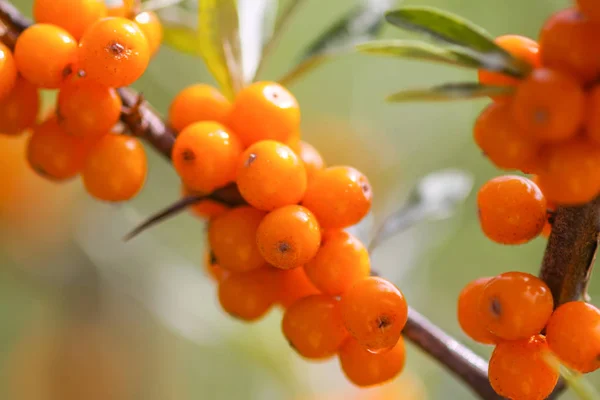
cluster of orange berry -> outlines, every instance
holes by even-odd
[[[133,83],[143,74],[152,55],[157,51],[162,39],[162,28],[157,16],[151,12],[133,13],[133,0],[122,2],[113,8],[107,8],[103,0],[35,0],[33,12],[36,23],[20,34],[12,51],[6,46],[0,43],[0,132],[9,135],[17,135],[32,129],[27,148],[27,159],[32,168],[43,176],[56,181],[66,181],[80,174],[88,192],[96,198],[106,201],[123,201],[134,197],[143,187],[147,171],[146,155],[142,146],[136,138],[119,133],[116,128],[121,113],[122,103],[115,89]],[[39,121],[40,90],[57,91],[56,110]]]
[[[600,60],[590,55],[600,52],[600,3],[592,0],[578,0],[576,6],[556,12],[545,23],[540,33],[539,42],[517,35],[502,36],[496,40],[497,44],[516,57],[526,62],[532,67],[531,72],[521,80],[495,73],[480,71],[479,76],[480,83],[515,87],[514,94],[493,98],[494,102],[485,109],[476,121],[474,132],[475,141],[491,161],[500,168],[535,173],[547,199],[558,205],[576,205],[590,201],[600,193],[600,87],[597,83],[600,72]]]
[[[229,102],[218,90],[208,85],[200,84],[184,89],[173,101],[169,111],[170,123],[178,133],[172,153],[173,164],[181,179],[184,193],[205,194],[234,183],[246,204],[231,208],[208,198],[193,207],[195,213],[209,220],[208,237],[210,252],[206,262],[210,272],[218,283],[218,298],[223,309],[232,316],[245,321],[255,321],[262,317],[276,304],[284,308],[282,331],[291,346],[304,358],[322,360],[338,355],[342,368],[349,380],[360,386],[370,386],[390,380],[399,374],[404,367],[405,353],[401,332],[406,323],[408,310],[404,296],[392,283],[377,277],[370,277],[369,253],[361,241],[343,229],[359,223],[371,208],[372,190],[367,178],[356,169],[346,166],[325,166],[322,157],[314,147],[300,139],[300,109],[296,99],[287,89],[274,82],[254,82],[238,92],[233,102]]]
[[[496,345],[489,366],[489,380],[497,393],[508,398],[528,400],[545,399],[553,390],[560,375],[555,359],[578,372],[587,373],[600,368],[600,311],[592,305],[582,301],[567,302],[553,311],[553,300],[550,290],[542,280],[530,274],[519,272],[508,272],[495,277],[480,278],[468,284],[460,294],[458,304],[458,320],[465,333],[479,343]]]

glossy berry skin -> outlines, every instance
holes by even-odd
[[[315,147],[308,143],[304,141],[300,140],[298,146],[299,148],[298,155],[303,162],[306,169],[307,175],[309,179],[325,167],[325,163],[321,155]]]
[[[220,282],[222,280],[228,275],[230,274],[230,271],[226,270],[219,265],[217,260],[211,252],[206,252],[204,259],[204,264],[203,262],[205,272],[210,278],[216,282]]]
[[[305,266],[306,273],[315,286],[324,293],[332,295],[341,295],[346,291],[352,287],[355,283],[368,276],[370,272],[370,262],[369,255],[367,250],[360,240],[349,233],[342,230],[335,230],[325,232],[322,238],[321,246],[315,257],[309,262]]]
[[[105,86],[116,88],[129,85],[136,81],[144,72],[149,62],[150,52],[147,38],[136,23],[124,18],[108,17],[99,20],[87,29],[79,44],[79,67],[84,71],[87,78]]]
[[[313,295],[320,294],[320,292],[309,279],[306,274],[305,269],[300,267],[286,270],[279,269],[280,276],[278,281],[280,286],[278,293],[278,302],[283,308],[287,308],[301,299]]]
[[[84,78],[74,78],[64,84],[60,89],[57,102],[57,112],[59,123],[67,133],[75,136],[88,137],[98,136],[110,133],[118,121],[121,113],[122,102],[115,89],[104,86]]]
[[[361,387],[369,387],[381,384],[390,381],[399,375],[404,368],[406,357],[404,341],[401,336],[397,342],[389,351],[383,353],[375,354],[366,350],[358,341],[351,337],[344,342],[338,353],[340,364],[345,376],[355,385]]]
[[[22,77],[18,77],[14,86],[10,92],[5,97],[0,99],[0,132],[4,134],[13,135],[18,135],[34,125],[39,111],[40,103],[40,96],[37,88]]]
[[[585,102],[585,96],[582,88],[579,83],[569,75],[559,71],[546,68],[535,69],[518,87],[511,104],[514,121],[523,133],[534,139],[545,142],[556,142],[565,140],[575,136],[584,122]]]
[[[110,202],[119,202],[129,200],[136,196],[144,186],[147,173],[147,160],[144,148],[137,138],[115,134],[107,134],[99,139],[89,154],[82,172],[82,176],[85,187],[89,194],[97,199]]]
[[[282,330],[285,337],[298,354],[309,359],[324,359],[334,356],[348,336],[342,320],[339,301],[329,296],[323,295],[313,295],[302,299],[293,304],[285,311],[282,323]]]
[[[566,303],[558,307],[551,316],[546,328],[546,337],[550,348],[557,357],[567,366],[579,372],[584,373],[592,372],[600,368],[600,327],[600,311],[594,305],[581,301],[575,301]]]
[[[512,119],[511,110],[511,106],[509,102],[491,103],[479,116],[476,121],[474,128],[474,140],[479,147],[495,166],[502,169],[507,170],[517,169],[522,170],[535,166],[540,146],[537,140],[523,133]]]
[[[151,56],[157,53],[161,44],[163,36],[163,30],[162,25],[158,16],[154,11],[146,11],[138,14],[134,17],[134,20],[146,37],[150,53]]]
[[[528,242],[540,234],[546,221],[547,201],[539,188],[529,179],[518,176],[509,175],[493,178],[480,188],[477,198],[479,220],[481,228],[488,238],[500,244],[520,244]]]
[[[334,166],[325,169],[314,175],[308,185],[302,204],[313,212],[317,217],[322,227],[326,229],[340,229],[354,225],[359,222],[366,216],[370,209],[372,201],[372,189],[366,176],[354,168],[346,166]]]
[[[276,293],[275,289],[277,285],[275,272],[269,265],[265,267],[246,272],[231,273],[226,276],[220,281],[218,291],[218,297],[221,307],[229,314],[234,317],[244,321],[256,321],[265,315],[272,307],[276,299]]]
[[[187,127],[176,139],[172,152],[172,160],[175,169],[185,185],[192,190],[205,193],[209,193],[218,188],[224,186],[235,179],[235,173],[238,159],[242,150],[239,141],[222,125],[215,122],[198,122]]]
[[[239,137],[245,147],[262,140],[275,140],[284,143],[299,130],[300,122],[300,109],[296,99],[289,91],[277,83],[273,82],[256,82],[241,90],[237,95],[230,114],[228,124]]]
[[[600,7],[598,3],[594,0],[576,0],[576,3],[581,13],[591,20],[597,23],[600,23]]]
[[[226,205],[220,202],[208,199],[201,201],[194,204],[189,207],[190,212],[199,218],[204,219],[211,219],[219,216],[227,212],[230,208]],[[182,197],[195,196],[201,196],[202,193],[192,191],[185,187],[183,184],[181,188],[181,193]]]
[[[540,54],[543,65],[566,73],[578,79],[580,83],[585,84],[593,82],[600,73],[600,61],[595,57],[590,57],[589,54],[598,54],[600,50],[600,44],[596,39],[600,34],[600,24],[587,19],[577,8],[566,8],[555,13],[547,19],[540,33],[539,41],[540,45]]]
[[[193,123],[204,121],[214,121],[225,125],[231,108],[231,104],[227,98],[216,88],[207,84],[195,84],[182,90],[176,95],[171,104],[169,110],[169,123],[178,133]]]
[[[294,205],[288,205],[275,210],[266,215],[258,227],[256,238],[259,251],[267,262],[276,267],[283,269],[288,269],[300,267],[307,263],[317,254],[321,241],[321,229],[314,215],[305,207]]]
[[[484,344],[494,344],[500,340],[482,325],[479,315],[479,304],[485,285],[493,278],[489,277],[484,277],[472,281],[461,290],[458,300],[458,308],[457,315],[460,326],[464,333],[477,342]]]
[[[18,70],[23,77],[36,86],[41,88],[52,89],[58,88],[73,73],[77,59],[77,41],[65,30],[56,26],[48,24],[34,24],[21,33],[15,45],[14,56]]]
[[[9,94],[14,87],[16,83],[17,79],[17,70],[15,61],[11,51],[4,44],[0,43],[0,101]]]
[[[258,227],[264,218],[266,213],[248,206],[241,206],[227,211],[210,222],[209,227],[208,234],[210,246],[221,267],[228,270],[238,272],[242,272],[260,268],[266,263],[258,248],[256,241]]]
[[[268,211],[274,210],[280,207],[300,203],[305,193],[307,185],[307,176],[304,164],[298,156],[287,146],[279,142],[271,140],[263,140],[255,143],[246,149],[238,161],[236,180],[237,186],[242,196],[248,203],[257,208]]]
[[[479,304],[479,317],[481,325],[499,338],[507,340],[525,339],[539,333],[545,326],[553,310],[553,298],[548,286],[540,279],[530,274],[521,272],[506,272],[492,279],[485,285],[481,294]]]
[[[135,0],[106,0],[108,15],[112,17],[117,17],[128,18],[131,16],[134,5]]]
[[[408,308],[407,303],[401,291],[387,280],[377,277],[369,277],[361,280],[343,294],[341,301],[342,311],[345,326],[353,337],[364,347],[370,351],[375,352],[388,351],[397,343],[401,336],[401,332],[407,322],[408,314]]]
[[[104,0],[35,0],[33,7],[33,13],[36,23],[45,23],[55,25],[64,29],[72,35],[76,40],[80,39],[87,28],[99,19],[107,16],[107,9]]]
[[[494,390],[501,396],[512,399],[527,400],[542,400],[547,398],[554,389],[559,377],[558,369],[549,361],[550,353],[545,339],[541,334],[532,337],[518,340],[501,342],[496,346],[489,363],[489,379]]]

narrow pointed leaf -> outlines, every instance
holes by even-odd
[[[163,21],[163,43],[168,46],[176,50],[189,55],[200,56],[200,53],[198,43],[198,36],[196,30],[193,29],[184,25],[170,24]]]
[[[392,102],[437,101],[450,101],[471,99],[494,96],[505,95],[513,93],[514,87],[484,85],[477,83],[468,83],[455,83],[445,84],[429,88],[415,89],[404,90],[393,94],[387,97],[385,101]]]

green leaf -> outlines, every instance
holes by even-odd
[[[196,30],[183,25],[171,24],[163,21],[163,43],[168,46],[173,48],[183,53],[195,56],[200,56],[200,53],[198,43],[198,36]]]
[[[207,67],[220,86],[223,93],[231,99],[235,96],[236,92],[240,90],[243,85],[242,58],[240,40],[237,6],[237,0],[198,0],[198,44],[200,53]]]
[[[484,85],[477,83],[453,83],[445,84],[429,88],[404,90],[393,94],[387,97],[385,101],[392,102],[430,101],[451,101],[495,96],[511,94],[514,90],[514,87]]]
[[[434,39],[448,44],[462,46],[483,54],[489,59],[488,64],[497,65],[490,70],[503,71],[514,77],[524,77],[532,67],[525,62],[514,57],[494,42],[494,38],[482,28],[459,16],[430,7],[403,7],[386,13],[385,17],[388,22],[403,29],[427,34]]]

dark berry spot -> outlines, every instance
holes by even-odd
[[[378,328],[382,330],[391,325],[391,319],[387,316],[383,315],[385,316],[380,316],[377,320],[377,322]]]
[[[494,316],[500,317],[502,313],[502,307],[500,302],[499,299],[494,297],[491,301],[490,306],[490,310]]]
[[[77,76],[81,78],[85,77],[86,75],[86,73],[83,69],[79,69],[77,73]]]
[[[289,345],[292,349],[296,350],[296,348],[294,344],[293,344],[291,340],[287,340],[287,341]]]
[[[368,194],[369,193],[371,189],[369,184],[365,183],[364,182],[361,186],[362,191],[366,194]]]
[[[74,71],[73,70],[73,65],[71,64],[69,64],[63,69],[62,74],[63,79],[65,79],[69,77]]]
[[[125,52],[125,48],[121,43],[115,42],[111,42],[108,47],[108,49],[115,57],[119,57],[120,56]]]
[[[182,157],[184,161],[194,161],[195,159],[195,154],[192,150],[188,149],[187,149],[182,152]]]
[[[278,247],[278,251],[282,253],[286,253],[291,250],[291,246],[286,242],[282,241],[283,242],[279,242]]]
[[[256,160],[257,156],[255,153],[251,153],[246,160],[244,164],[245,167],[248,167]]]
[[[539,109],[535,111],[533,116],[534,118],[534,122],[535,122],[539,124],[543,124],[547,122],[548,120],[548,114],[547,110]]]
[[[211,265],[219,264],[216,256],[214,252],[212,251],[211,250],[209,257],[209,261]]]

